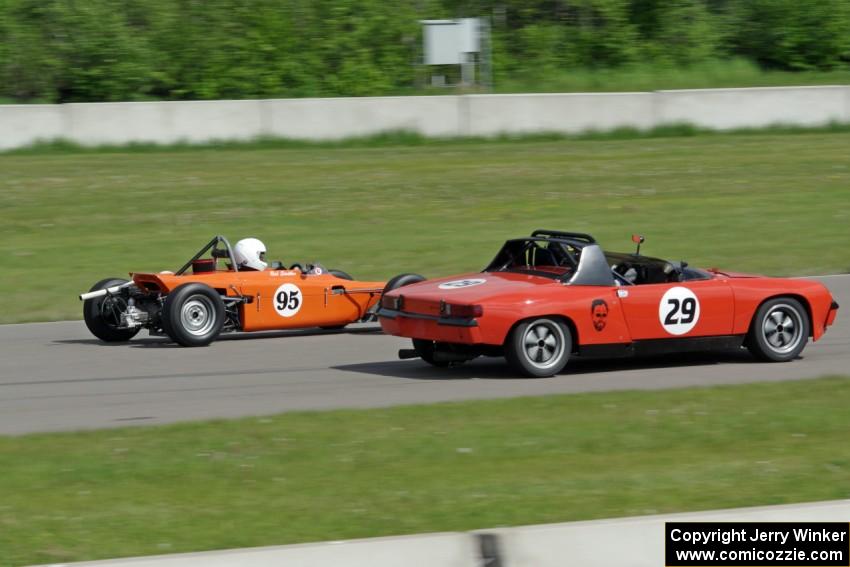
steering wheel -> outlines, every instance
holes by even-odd
[[[614,274],[615,280],[619,282],[623,285],[631,286],[636,284],[634,282],[630,281],[625,277],[625,273],[628,271],[629,267],[628,265],[621,265],[615,264],[611,266],[612,273]]]

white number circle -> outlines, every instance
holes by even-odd
[[[666,332],[673,335],[682,335],[692,330],[699,320],[700,312],[700,306],[699,301],[695,294],[688,288],[678,286],[670,289],[664,294],[659,305],[659,319]]]
[[[303,304],[303,295],[300,289],[295,285],[290,283],[286,283],[277,288],[272,299],[275,310],[281,317],[291,317],[297,314]]]
[[[448,282],[443,283],[439,285],[439,289],[454,289],[475,286],[483,284],[487,281],[484,279],[475,278],[477,279],[470,279],[456,280]]]

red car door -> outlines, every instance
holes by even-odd
[[[724,280],[709,279],[680,282],[648,284],[620,287],[619,294],[629,331],[633,340],[686,338],[690,337],[728,335],[732,334],[734,313],[734,300],[732,290]]]

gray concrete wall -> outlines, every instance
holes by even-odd
[[[624,127],[647,129],[655,125],[653,106],[654,93],[566,93],[554,94],[467,95],[467,119],[460,134],[490,136],[505,133],[514,134],[544,132],[554,132],[572,134],[590,130],[604,131]]]
[[[418,97],[381,97],[261,100],[264,115],[266,119],[262,134],[285,138],[319,140],[340,139],[397,130],[418,132],[426,136],[440,137],[457,136],[460,120],[461,97],[451,96]]]
[[[566,564],[587,567],[627,566],[632,567],[657,567],[664,564],[665,538],[665,522],[847,522],[850,517],[850,499],[815,503],[734,509],[678,514],[661,515],[511,528],[489,531],[500,537],[503,567],[562,567]]]
[[[0,105],[0,150],[25,146],[39,140],[51,140],[66,137],[67,133],[64,122],[65,108],[60,105]]]
[[[836,122],[850,122],[850,110],[848,106],[848,95],[850,87],[825,87],[794,87],[660,91],[654,94],[657,98],[657,119],[659,124],[687,122],[702,127],[717,129],[729,129],[747,127],[762,127],[774,124],[790,124],[802,126],[815,126]]]
[[[435,533],[418,535],[265,547],[106,560],[68,564],[77,567],[311,567],[473,567],[478,565],[478,552],[474,536],[463,533]],[[55,564],[48,567],[60,567]]]
[[[263,136],[311,140],[330,140],[402,130],[435,137],[536,133],[541,132],[577,133],[590,130],[603,131],[623,127],[646,129],[665,124],[686,123],[718,130],[779,124],[809,126],[838,122],[850,123],[850,86],[828,86],[820,87],[797,87],[661,91],[649,93],[583,93],[342,98],[226,101],[95,103],[56,105],[0,105],[0,151],[47,140],[64,139],[85,145],[120,144],[139,142],[167,144],[182,141],[198,143],[220,140],[248,140]]]
[[[465,533],[441,533],[295,545],[155,556],[68,564],[69,567],[268,567],[284,565],[291,567],[478,567],[496,562],[503,567],[562,567],[569,565],[588,567],[656,567],[664,564],[664,522],[847,522],[850,517],[850,499],[802,504],[648,516],[556,524],[512,527]],[[489,537],[492,544],[485,554],[480,536]]]

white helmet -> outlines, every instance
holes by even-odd
[[[234,248],[235,259],[239,269],[248,269],[260,271],[264,270],[267,266],[265,259],[266,248],[261,240],[254,238],[246,238],[237,242]]]

